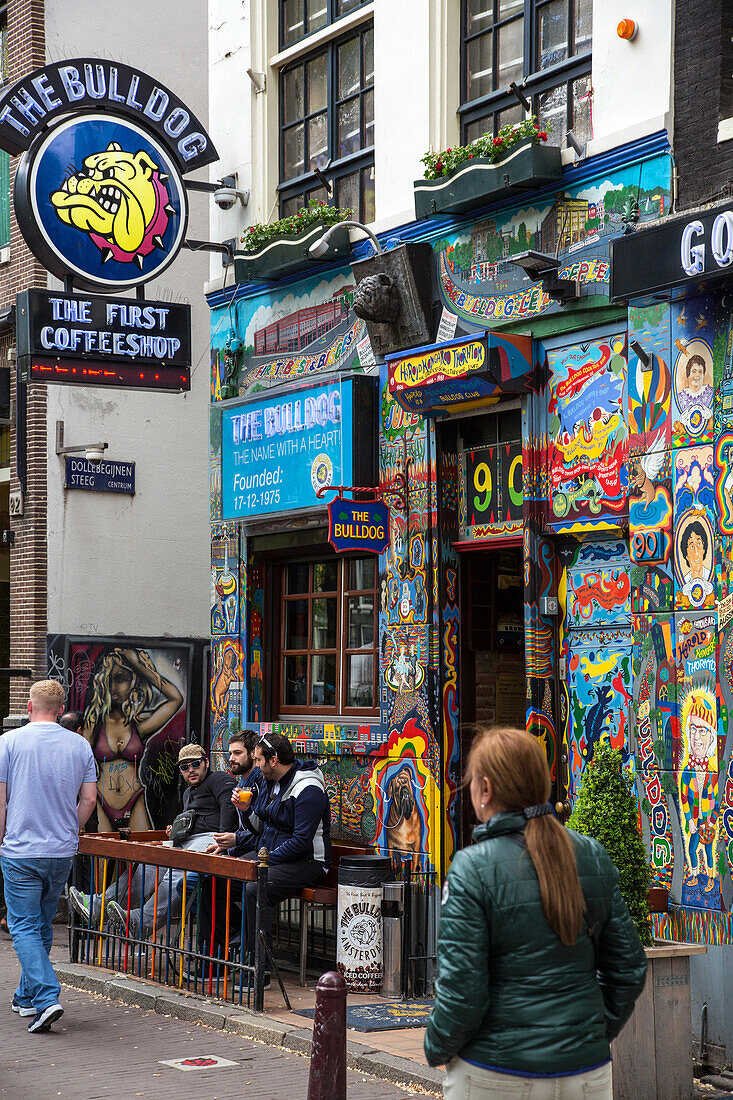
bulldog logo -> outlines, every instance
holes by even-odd
[[[142,271],[144,258],[156,248],[164,249],[163,238],[171,215],[175,214],[165,183],[168,177],[162,173],[147,152],[141,150],[135,153],[126,152],[115,142],[111,142],[105,151],[91,154],[84,158],[82,170],[64,180],[60,188],[51,194],[50,200],[59,219],[66,224],[86,233],[100,250],[103,264],[112,258],[122,263],[135,262]]]

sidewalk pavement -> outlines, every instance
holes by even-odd
[[[257,1100],[304,1100],[307,1090],[310,1048],[312,1024],[306,1018],[283,1013],[257,1014],[214,999],[174,991],[158,984],[96,968],[66,963],[65,929],[59,928],[51,958],[63,987],[61,999],[67,1012],[48,1035],[27,1035],[27,1023],[11,1013],[10,1003],[20,970],[9,938],[0,935],[0,1020],[4,1011],[8,1017],[0,1030],[0,1061],[5,1069],[0,1079],[1,1100],[48,1100],[49,1096],[72,1100],[154,1098],[158,1100],[178,1100],[190,1094],[198,1100],[220,1100],[244,1096]],[[440,1095],[441,1072],[378,1048],[371,1035],[359,1035],[360,1042],[348,1042],[348,1100],[393,1100],[425,1094]],[[198,1069],[186,1072],[160,1064],[165,1060],[216,1055],[238,1063],[235,1067]]]

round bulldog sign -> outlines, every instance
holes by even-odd
[[[84,112],[60,122],[36,139],[24,156],[16,176],[14,199],[20,227],[30,247],[51,272],[62,278],[70,275],[79,286],[116,292],[156,278],[175,259],[184,239],[187,221],[187,201],[184,183],[174,158],[153,133],[127,118],[104,113]]]

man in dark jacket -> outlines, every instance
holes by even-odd
[[[188,850],[203,852],[213,843],[214,833],[237,828],[237,813],[230,799],[235,783],[234,777],[225,772],[212,772],[203,748],[196,743],[183,745],[178,757],[178,766],[186,785],[183,800],[184,810],[194,810],[195,815],[191,832],[179,846]],[[179,917],[181,898],[177,888],[183,877],[182,870],[160,875],[156,895],[154,869],[139,865],[132,876],[130,887],[130,908],[128,924],[128,881],[126,875],[111,885],[106,892],[105,911],[112,928],[124,935],[127,929],[134,938],[150,935],[154,922],[160,926],[167,918],[167,910],[170,898],[172,919]],[[102,896],[97,894],[93,899],[72,887],[69,892],[70,905],[88,922],[91,914],[97,922],[101,913]],[[142,923],[140,928],[140,907],[143,900]],[[171,825],[165,830],[170,837]]]
[[[296,761],[292,746],[283,734],[269,733],[260,737],[253,757],[265,781],[244,821],[256,839],[250,851],[242,853],[242,858],[255,860],[261,847],[268,850],[268,902],[266,907],[265,930],[269,940],[274,907],[281,901],[293,896],[306,886],[318,886],[325,878],[331,862],[330,806],[323,775],[314,763]],[[254,951],[256,928],[256,883],[248,883],[245,892],[245,917],[248,951]]]

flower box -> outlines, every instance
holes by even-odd
[[[485,158],[476,158],[466,161],[451,172],[434,179],[415,180],[414,186],[416,218],[423,218],[433,214],[461,214],[483,205],[560,180],[562,176],[561,152],[559,148],[527,142],[513,148],[502,160],[493,162]]]
[[[309,270],[316,271],[319,264],[348,256],[351,250],[349,228],[344,226],[336,228],[329,241],[328,251],[322,259],[314,260],[309,255],[309,249],[330,227],[324,223],[316,223],[300,234],[275,237],[254,251],[234,251],[235,279],[237,283],[259,280],[275,280]]]

